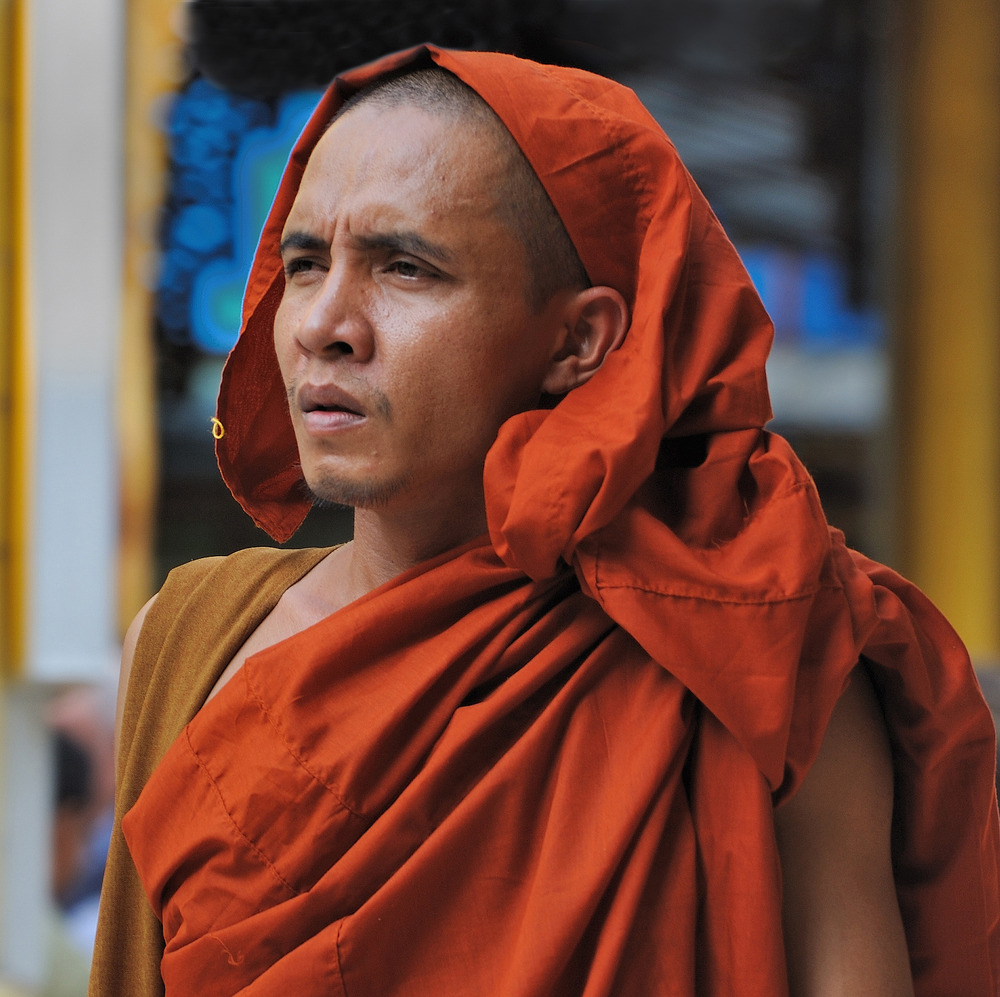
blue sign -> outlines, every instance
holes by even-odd
[[[315,91],[288,95],[275,106],[230,94],[199,78],[179,96],[174,103],[168,127],[171,146],[172,178],[164,228],[162,264],[158,285],[157,316],[164,332],[172,342],[195,345],[208,353],[227,354],[239,332],[243,291],[257,242],[292,146],[321,94]]]

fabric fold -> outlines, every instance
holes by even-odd
[[[347,993],[654,994],[785,994],[781,895],[772,810],[795,792],[816,756],[832,710],[859,660],[869,670],[886,717],[896,774],[893,862],[918,995],[995,992],[1000,973],[993,727],[966,653],[951,628],[911,584],[849,550],[825,520],[812,480],[785,441],[763,429],[771,416],[764,371],[772,326],[737,254],[664,133],[628,89],[581,71],[541,66],[496,53],[463,53],[422,46],[344,75],[330,87],[294,150],[259,245],[244,304],[244,327],[224,371],[218,406],[220,470],[238,502],[275,539],[288,539],[308,510],[272,341],[273,316],[283,287],[276,245],[311,149],[342,102],[369,82],[400,67],[438,64],[466,82],[492,107],[529,159],[564,222],[591,281],[617,288],[631,307],[629,333],[597,374],[550,409],[523,413],[503,425],[483,471],[490,538],[415,570],[295,638],[254,657],[175,743],[126,820],[130,847],[167,934],[162,970],[168,992],[280,994],[314,959],[318,975]],[[279,781],[288,807],[258,812],[256,792]],[[156,822],[174,798],[196,800],[170,828]]]

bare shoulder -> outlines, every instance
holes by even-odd
[[[118,764],[118,753],[125,699],[127,688],[139,635],[146,618],[157,598],[155,594],[145,604],[136,615],[126,632],[123,642],[116,706],[115,737],[115,766],[117,772]]]
[[[882,713],[865,669],[858,667],[834,711],[818,757],[797,793],[775,812],[775,825],[784,882],[784,927],[792,995],[868,993],[885,997],[907,997],[913,993],[904,932],[892,873],[891,828],[893,805],[893,774],[891,752]]]
[[[832,821],[841,831],[851,829],[866,839],[880,839],[888,834],[887,822],[892,818],[892,760],[884,720],[869,678],[862,666],[853,671],[849,684],[836,705],[825,734],[820,753],[798,792],[775,812],[777,825],[791,831],[804,831],[810,822],[822,817],[822,827],[829,828]]]

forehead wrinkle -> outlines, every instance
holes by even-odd
[[[523,234],[503,199],[512,165],[510,144],[499,141],[497,130],[475,117],[443,115],[408,106],[362,105],[335,121],[313,150],[290,215],[289,235],[299,230],[329,233],[332,247],[333,230],[339,230],[343,247],[352,246],[371,254],[393,252],[413,254],[452,271],[474,249],[466,244],[471,231],[479,232],[477,240],[489,239],[489,226],[498,225],[516,237],[523,252]]]
[[[391,229],[383,232],[376,231],[366,234],[349,236],[351,243],[368,252],[380,251],[387,252],[396,252],[430,258],[445,263],[455,262],[455,254],[445,246],[427,239],[416,231]],[[278,251],[283,255],[290,251],[326,252],[329,248],[327,241],[320,236],[303,229],[294,229],[282,238]]]

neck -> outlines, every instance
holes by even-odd
[[[354,598],[358,598],[419,564],[473,540],[487,531],[485,509],[480,496],[479,504],[471,504],[462,510],[451,510],[447,516],[409,516],[389,515],[383,510],[355,509],[354,540],[343,549],[341,566]]]

